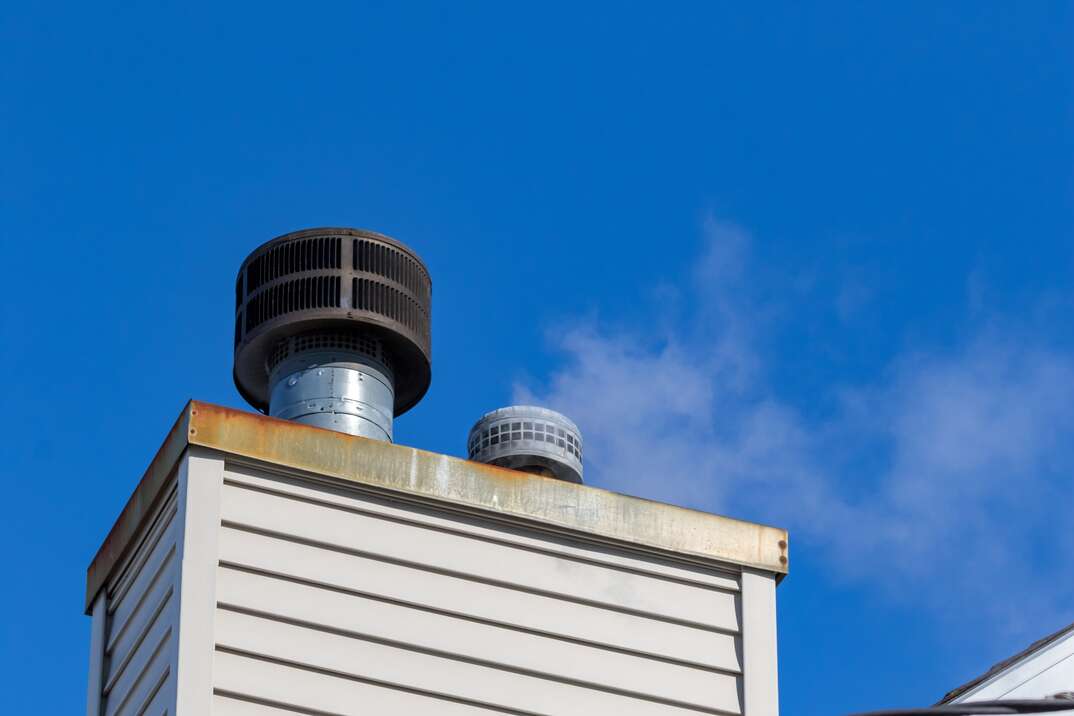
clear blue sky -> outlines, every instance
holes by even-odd
[[[518,4],[286,3],[13,3],[0,21],[0,211],[5,281],[0,344],[4,571],[0,656],[6,713],[71,714],[83,709],[89,621],[81,615],[85,568],[183,403],[190,397],[242,407],[230,380],[233,273],[249,249],[282,232],[317,225],[363,226],[395,235],[424,256],[434,277],[434,381],[423,403],[396,423],[399,442],[460,455],[472,419],[515,398],[534,398],[571,412],[587,436],[590,483],[789,527],[793,570],[779,590],[782,703],[786,714],[808,716],[928,702],[1074,616],[1074,533],[1069,512],[1074,462],[1074,4],[1041,2],[782,4]]]

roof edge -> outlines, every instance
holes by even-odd
[[[1074,632],[1074,623],[1071,623],[1048,635],[1034,642],[1021,651],[995,664],[982,674],[967,682],[949,691],[935,705],[939,706],[952,703],[957,699],[974,691],[978,688],[992,682],[1020,664],[1033,655]]]
[[[786,530],[553,479],[210,404],[189,401],[90,566],[87,577],[87,608],[124,555],[186,447],[193,445],[256,461],[267,463],[424,500],[451,504],[458,508],[509,517],[606,541],[713,562],[720,562],[772,572],[779,579],[788,572],[788,535]]]
[[[91,614],[93,601],[116,567],[126,555],[144,523],[152,513],[163,487],[167,483],[188,443],[189,423],[195,404],[191,399],[183,408],[161,446],[158,450],[87,569],[87,582],[85,602],[85,614]]]

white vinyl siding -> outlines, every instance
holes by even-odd
[[[214,704],[220,714],[489,713],[740,714],[742,688],[738,573],[448,511],[234,465],[224,474],[216,590]]]
[[[104,629],[104,653],[101,662],[99,709],[100,716],[158,716],[174,712],[174,647],[177,636],[178,533],[176,491],[173,483],[164,502],[125,566],[107,587]]]
[[[775,657],[775,575],[714,560],[684,556],[428,498],[241,461],[194,446],[179,459],[177,473],[110,580],[90,602],[94,617],[88,716],[342,716],[352,714],[573,714],[625,716],[723,715],[777,716]]]

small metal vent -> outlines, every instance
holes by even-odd
[[[374,337],[357,332],[333,331],[317,331],[286,338],[280,341],[269,356],[265,369],[270,375],[286,359],[304,352],[321,351],[335,351],[360,354],[369,357],[391,370],[391,361],[381,341]]]
[[[576,425],[560,413],[536,406],[512,406],[487,413],[471,429],[468,440],[468,455],[471,460],[544,475],[578,483],[582,482],[582,436]]]
[[[582,456],[580,443],[573,435],[562,428],[557,428],[554,424],[535,421],[505,421],[471,434],[469,448],[469,458],[474,459],[483,451],[500,444],[504,445],[508,443],[534,440],[554,446],[581,460]]]

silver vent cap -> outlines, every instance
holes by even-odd
[[[576,483],[582,483],[582,435],[576,424],[561,413],[545,408],[534,406],[518,405],[498,409],[485,414],[471,429],[468,440],[468,458],[475,461],[542,475]]]

